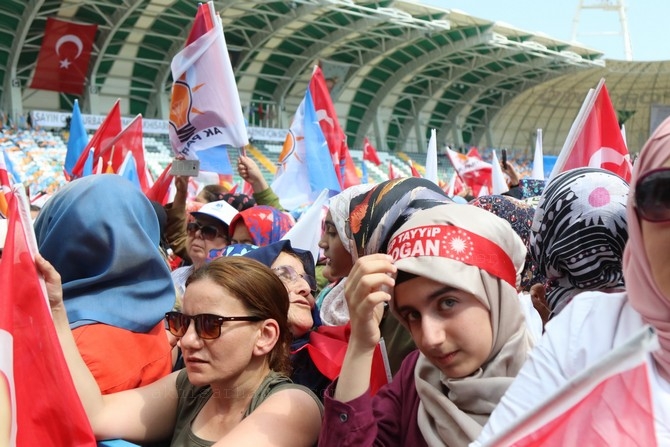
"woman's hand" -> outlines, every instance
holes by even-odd
[[[379,324],[383,315],[384,304],[392,298],[392,293],[395,282],[395,275],[397,270],[390,256],[385,254],[375,254],[358,258],[347,278],[345,293],[350,316],[351,330],[350,342],[355,343],[364,350],[373,349],[378,344],[380,337]]]
[[[46,288],[50,306],[52,311],[64,309],[62,285],[61,282],[61,276],[49,262],[40,255],[36,254],[35,261],[38,272],[43,276],[46,284]]]
[[[251,185],[255,193],[258,193],[268,188],[267,182],[265,180],[260,169],[253,159],[244,155],[240,155],[238,158],[238,162],[237,167],[239,176]]]

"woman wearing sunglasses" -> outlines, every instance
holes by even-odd
[[[292,383],[287,376],[290,369],[288,350],[291,337],[287,321],[289,303],[286,288],[277,275],[257,261],[241,257],[217,258],[199,269],[189,278],[183,304],[183,312],[168,312],[166,318],[170,332],[177,337],[184,356],[186,367],[148,386],[102,397],[92,376],[83,363],[72,337],[63,303],[59,275],[47,261],[38,257],[37,266],[45,277],[55,325],[71,373],[97,439],[120,438],[140,444],[171,439],[172,446],[248,445],[269,446],[312,446],[316,441],[321,423],[321,407],[317,398],[306,388]]]
[[[657,445],[670,445],[670,119],[666,119],[656,130],[643,148],[634,166],[626,208],[628,227],[628,237],[623,256],[623,273],[627,290],[619,293],[587,292],[578,295],[554,318],[548,323],[546,333],[493,413],[476,444],[484,442],[539,404],[573,377],[640,332],[645,325],[650,325],[658,335],[660,348],[648,356],[648,376],[653,406],[652,410]],[[622,426],[625,414],[617,414],[611,426]],[[594,414],[593,419],[612,417],[612,413]]]
[[[233,219],[239,212],[225,201],[222,200],[205,204],[196,212],[191,213],[195,220],[187,224],[187,230],[186,249],[193,264],[175,269],[172,273],[172,278],[179,293],[183,294],[187,278],[197,269],[206,263],[210,250],[220,250],[229,245],[228,226]]]

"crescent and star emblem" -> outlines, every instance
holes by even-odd
[[[60,56],[59,50],[62,45],[66,43],[70,43],[74,44],[77,48],[77,53],[73,59],[76,59],[80,56],[83,49],[83,44],[80,38],[75,35],[71,34],[67,34],[60,37],[56,43],[55,47],[56,55]],[[60,68],[68,69],[72,62],[66,57],[60,61]]]

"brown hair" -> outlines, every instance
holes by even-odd
[[[214,184],[205,185],[198,195],[207,203],[222,200],[224,194],[228,193],[228,189],[222,185]]]
[[[198,269],[187,279],[186,286],[200,279],[210,279],[231,293],[241,301],[251,316],[255,316],[265,319],[274,319],[278,324],[280,331],[278,341],[268,355],[269,367],[274,371],[289,375],[291,371],[289,355],[292,336],[288,326],[289,297],[286,287],[270,268],[253,259],[239,256],[218,258]]]

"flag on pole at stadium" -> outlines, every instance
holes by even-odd
[[[321,238],[322,218],[322,209],[327,204],[329,196],[329,191],[324,189],[305,212],[303,212],[296,224],[280,239],[285,240],[290,240],[292,248],[298,248],[304,250],[308,250],[312,253],[315,263],[319,258],[319,248],[318,244]]]
[[[462,154],[447,148],[447,155],[457,173],[461,179],[472,191],[475,197],[486,194],[491,190],[492,182],[492,165],[483,161],[476,148],[472,148],[467,154]]]
[[[165,169],[156,180],[149,190],[146,195],[149,199],[160,203],[164,205],[168,202],[169,192],[170,187],[172,183],[174,177],[170,174],[170,170],[172,166],[172,163],[169,163]]]
[[[432,181],[439,186],[438,171],[437,152],[436,129],[431,129],[431,136],[429,140],[426,157],[425,172],[425,178]]]
[[[331,155],[333,165],[335,166],[337,178],[342,190],[357,184],[360,184],[360,180],[357,174],[355,166],[347,145],[346,137],[341,127],[331,98],[329,89],[320,67],[316,66],[312,74],[308,89],[314,108],[317,121],[327,143],[327,147]]]
[[[146,193],[149,189],[149,183],[145,174],[146,170],[146,165],[144,155],[143,131],[142,122],[142,115],[138,114],[121,132],[100,151],[99,156],[106,168],[106,172],[111,173],[119,173],[119,170],[126,157],[127,153],[131,152],[134,158],[141,188]]]
[[[241,148],[248,144],[248,135],[237,88],[220,18],[216,12],[213,1],[199,4],[193,25],[184,48],[173,58],[171,66],[174,81],[173,85],[169,124],[169,134],[174,153],[188,159],[200,159],[200,170],[233,176],[233,172],[228,155],[227,146]]]
[[[414,177],[421,178],[422,176],[414,165],[413,161],[410,158],[408,163],[409,163],[411,174]]]
[[[657,445],[651,390],[647,371],[648,367],[647,360],[649,351],[658,348],[656,337],[648,326],[643,331],[609,353],[602,359],[569,381],[537,408],[518,418],[517,422],[498,435],[482,444],[488,447],[527,447],[536,446],[551,447],[581,445],[596,446],[638,446],[653,447]]]
[[[35,257],[37,246],[30,216],[29,205],[22,185],[17,185],[8,196],[9,210],[8,228],[0,270],[0,409],[0,426],[8,429],[8,439],[2,439],[3,445],[18,446],[30,446],[47,445],[56,447],[83,446],[95,447],[96,443],[87,416],[79,399],[61,348],[52,320],[44,283],[35,266]]]
[[[120,100],[117,99],[102,123],[98,128],[78,159],[72,171],[73,179],[87,175],[84,168],[90,155],[90,151],[93,150],[92,159],[88,162],[91,167],[97,166],[102,149],[108,146],[111,141],[122,131],[122,125],[120,109]]]
[[[88,70],[91,52],[97,29],[97,24],[82,24],[70,22],[59,19],[48,17],[34,75],[29,88],[55,91],[77,95],[82,95]]]
[[[389,158],[388,165],[388,179],[391,180],[392,180],[398,177],[394,171],[392,163],[390,159]]]
[[[67,149],[64,167],[65,172],[68,177],[71,177],[72,171],[88,143],[88,137],[87,135],[77,99],[75,99],[74,102],[73,110],[70,121],[69,135],[67,143]]]
[[[323,189],[328,189],[331,195],[340,192],[342,188],[337,175],[340,166],[335,164],[328,146],[328,142],[319,123],[325,119],[319,116],[322,111],[318,111],[313,100],[314,96],[312,89],[316,73],[320,73],[320,69],[315,67],[312,78],[304,97],[296,112],[285,140],[279,159],[280,165],[271,186],[279,198],[283,207],[290,210],[312,203]]]
[[[632,171],[630,155],[625,143],[618,121],[617,116],[606,87],[603,77],[594,90],[589,91],[571,128],[549,178],[551,178],[562,172],[579,167],[595,167],[608,170],[618,175],[629,183]]]
[[[123,161],[118,170],[117,174],[127,179],[141,190],[141,187],[137,167],[133,154],[129,150],[126,155]]]
[[[495,149],[492,152],[492,188],[491,190],[493,195],[499,195],[505,192],[509,192],[509,188],[506,181],[500,164],[498,160],[497,155]]]
[[[361,183],[366,185],[369,181],[369,176],[366,165],[365,160],[361,160]]]
[[[377,166],[380,166],[382,162],[380,160],[377,153],[376,149],[372,145],[366,136],[363,143],[363,160],[369,161],[373,163]]]
[[[543,151],[542,128],[537,129],[536,143],[535,147],[533,164],[531,176],[532,179],[545,180],[544,169],[544,162],[543,164],[544,156]]]

